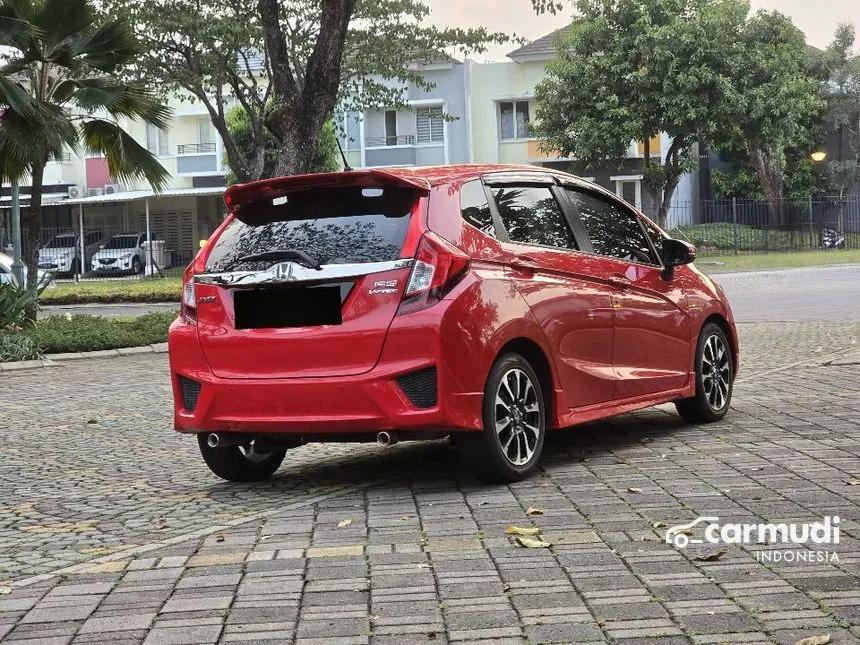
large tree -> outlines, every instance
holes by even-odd
[[[42,183],[46,162],[68,150],[104,154],[112,177],[120,179],[144,178],[157,188],[164,184],[169,174],[151,154],[122,129],[121,123],[127,119],[138,119],[164,128],[170,113],[143,85],[119,83],[113,75],[138,54],[137,44],[129,26],[121,20],[98,21],[92,5],[86,0],[1,0],[0,13],[8,28],[0,28],[0,45],[8,48],[5,62],[0,68],[0,106],[5,106],[0,125],[0,176],[12,179],[30,175],[29,243],[25,259],[28,283],[35,288],[42,217]]]
[[[557,58],[548,65],[546,78],[536,87],[538,104],[536,134],[544,140],[544,147],[578,159],[593,167],[626,160],[631,141],[643,142],[646,207],[663,225],[678,181],[697,164],[695,144],[710,140],[718,123],[713,115],[734,99],[734,90],[725,80],[725,61],[748,13],[748,5],[741,0],[581,0],[577,5],[578,12],[558,43]],[[670,146],[659,155],[651,149],[650,140],[661,132],[671,136]]]
[[[733,99],[720,114],[714,142],[720,147],[745,151],[768,203],[771,224],[781,225],[788,150],[809,133],[810,124],[818,119],[824,106],[820,93],[820,83],[810,71],[808,50],[802,32],[785,16],[777,12],[758,11],[745,22],[726,57],[728,81],[734,90]]]
[[[483,50],[487,43],[505,41],[504,35],[482,29],[439,28],[428,24],[428,7],[418,0],[205,0],[103,0],[106,11],[131,15],[146,53],[138,59],[137,76],[157,82],[164,90],[202,103],[223,141],[228,163],[239,182],[260,178],[265,169],[265,141],[269,130],[279,142],[275,173],[288,174],[311,170],[316,139],[324,123],[332,118],[339,100],[342,109],[403,105],[405,87],[410,82],[424,88],[432,87],[410,63],[437,60],[441,52],[455,50],[464,53]],[[234,105],[245,111],[255,145],[250,148],[238,145],[228,126],[227,114]]]

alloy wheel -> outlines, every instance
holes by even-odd
[[[516,466],[523,466],[531,460],[537,447],[540,434],[541,404],[537,392],[528,374],[519,368],[509,369],[502,377],[495,397],[495,430],[502,453],[509,462]]]
[[[711,335],[706,340],[702,349],[702,382],[705,398],[712,410],[717,411],[722,410],[728,400],[731,375],[730,358],[729,353],[722,339],[716,335]]]

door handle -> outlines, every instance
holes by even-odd
[[[510,264],[511,267],[518,270],[531,271],[536,271],[540,269],[539,263],[532,257],[525,255],[515,255]]]
[[[608,278],[609,284],[618,288],[623,289],[628,289],[633,285],[626,277],[616,276],[612,276]]]

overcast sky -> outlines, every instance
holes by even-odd
[[[449,26],[472,27],[484,25],[491,30],[515,34],[533,40],[565,24],[570,16],[569,10],[562,16],[536,16],[532,10],[530,0],[425,0],[432,11],[431,18],[436,24]],[[778,10],[790,16],[798,27],[805,32],[809,43],[821,47],[826,46],[831,40],[838,22],[853,22],[860,30],[860,13],[857,0],[750,0],[754,9]],[[504,55],[516,47],[509,44],[495,47],[483,55],[470,56],[476,60],[506,60]]]

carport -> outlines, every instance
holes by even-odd
[[[85,231],[88,220],[97,220],[102,228],[130,230],[141,224],[146,227],[147,273],[159,270],[158,263],[153,261],[153,244],[157,234],[182,262],[196,251],[198,240],[208,237],[223,217],[225,211],[222,199],[225,186],[167,189],[161,192],[150,190],[128,191],[71,199],[45,204],[46,208],[62,206],[77,207],[77,228],[80,236],[81,258],[85,259]]]

